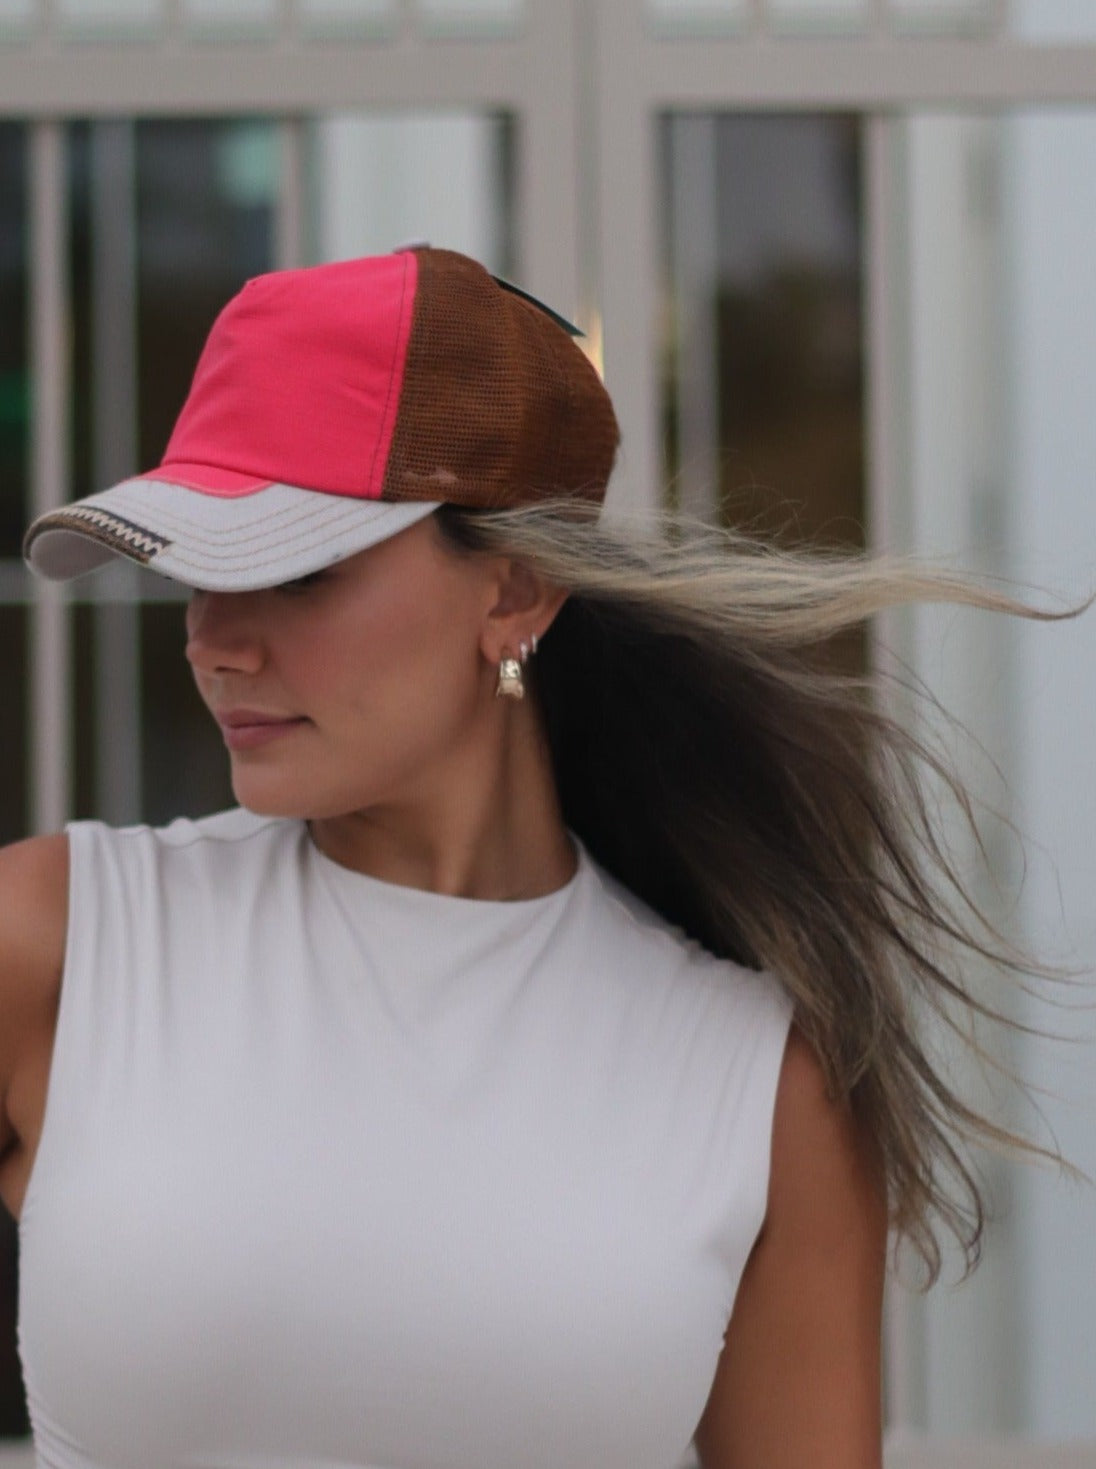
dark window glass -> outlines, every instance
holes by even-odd
[[[128,141],[87,123],[71,129],[75,401],[75,493],[87,494],[135,470],[149,469],[160,461],[210,327],[223,305],[250,277],[272,268],[277,151],[274,125],[261,120],[175,119],[136,121]],[[182,605],[85,606],[77,612],[74,644],[77,730],[76,813],[117,822],[166,819],[213,810],[229,801],[223,748],[214,763],[207,742],[217,733],[202,723],[182,653]],[[129,398],[95,393],[94,375],[105,350],[132,372]],[[101,207],[104,191],[118,210],[131,214],[131,239]],[[136,272],[135,293],[125,267],[130,249]],[[129,333],[119,336],[119,314],[131,316]],[[112,310],[111,281],[117,285],[117,310]]]
[[[30,1431],[16,1347],[17,1249],[16,1227],[7,1214],[0,1211],[0,1438],[22,1437]]]
[[[0,771],[4,772],[0,785],[0,845],[25,837],[28,823],[26,738],[28,673],[27,664],[28,616],[23,606],[0,606],[0,668],[3,672],[5,696],[0,701]]]
[[[141,610],[142,687],[144,692],[142,769],[144,788],[144,819],[158,825],[182,814],[196,816],[234,805],[229,778],[228,756],[219,731],[198,696],[184,654],[184,606],[180,603],[147,603]]]
[[[18,556],[26,510],[29,395],[26,319],[27,286],[26,265],[26,165],[25,128],[21,125],[0,122],[0,557]]]
[[[142,467],[158,464],[190,384],[201,349],[217,313],[251,276],[273,269],[276,137],[272,125],[257,121],[189,120],[149,120],[137,125],[136,157],[138,288],[139,458]]]
[[[0,786],[0,842],[6,843],[25,835],[27,816],[25,804],[26,780],[25,758],[27,613],[22,607],[0,606],[0,662],[8,695],[0,703],[0,768],[5,774]],[[29,1429],[16,1349],[16,1229],[6,1213],[0,1208],[0,1437],[22,1436]]]
[[[864,415],[862,337],[859,120],[852,116],[675,114],[664,117],[661,130],[666,341],[663,397],[667,480],[681,508],[780,539],[864,545]],[[861,655],[857,640],[847,648],[856,663]]]
[[[666,289],[671,327],[666,376],[667,467],[672,481],[683,468],[679,415],[689,410],[689,387],[714,399],[715,500],[725,519],[861,544],[863,508],[863,432],[859,130],[856,118],[807,116],[672,115],[663,121]],[[709,317],[699,328],[712,345],[706,372],[685,361],[701,311]],[[688,209],[690,191],[711,190],[713,197],[701,220],[711,232],[707,242],[690,238],[699,212]],[[701,178],[682,177],[682,169],[701,170]],[[701,129],[707,134],[699,146],[689,146]]]

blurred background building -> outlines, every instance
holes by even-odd
[[[579,320],[617,402],[625,440],[609,511],[635,515],[659,503],[777,535],[953,558],[968,569],[1045,589],[1050,604],[1096,588],[1096,5],[1090,0],[0,0],[0,646],[6,694],[0,702],[0,840],[92,815],[120,823],[207,812],[231,803],[220,737],[204,721],[182,658],[182,595],[168,583],[121,565],[65,592],[31,581],[18,558],[21,530],[32,514],[158,462],[213,315],[251,274],[380,250],[416,238],[469,251]],[[1046,1171],[985,1159],[995,1211],[982,1268],[970,1283],[921,1297],[896,1285],[887,1304],[887,1410],[892,1464],[1096,1464],[1096,1191]],[[938,733],[991,810],[984,827],[990,866],[978,892],[996,919],[1055,959],[1096,967],[1096,615],[1051,629],[932,609],[895,617],[844,656],[912,670],[970,731]],[[1008,995],[1015,1018],[1069,1039],[1012,1038],[1009,1060],[1037,1086],[1042,1120],[1012,1098],[998,1103],[1096,1178],[1096,1011],[1091,988],[1052,1011]],[[0,1432],[26,1432],[14,1344],[15,1231],[0,1244]]]

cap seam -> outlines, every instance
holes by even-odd
[[[372,490],[376,483],[377,463],[383,442],[386,447],[386,456],[390,455],[398,416],[398,406],[390,421],[392,391],[397,372],[403,375],[411,329],[411,325],[404,327],[405,314],[404,305],[406,299],[409,262],[414,262],[418,281],[418,262],[408,251],[404,257],[398,318],[399,326],[395,355],[390,369],[382,425],[382,433],[375,444],[366,483],[367,490]],[[381,492],[370,498],[381,499]],[[387,471],[387,456],[384,467]],[[380,490],[383,491],[383,476]]]
[[[180,487],[215,498],[245,498],[252,493],[259,493],[262,489],[279,482],[266,475],[257,475],[252,472],[236,469],[226,464],[217,464],[207,460],[192,459],[178,462],[212,470],[235,474],[248,479],[253,479],[257,482],[247,490],[221,491],[180,478],[172,479],[166,477],[159,482],[176,484]],[[134,477],[143,480],[166,469],[170,472],[170,466],[173,461],[164,461],[154,470]]]

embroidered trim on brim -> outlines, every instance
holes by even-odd
[[[54,530],[73,530],[146,565],[155,557],[170,546],[171,542],[130,521],[96,506],[75,506],[51,513],[47,529]],[[28,546],[34,538],[29,537]]]

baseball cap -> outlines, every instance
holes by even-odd
[[[611,402],[597,372],[554,311],[460,253],[420,246],[391,253],[253,277],[220,313],[203,348],[186,401],[158,467],[36,518],[25,535],[23,553],[34,571],[64,581],[122,556],[196,588],[228,591],[254,589],[293,580],[356,553],[410,526],[444,504],[502,509],[560,498],[601,503],[620,437]]]

